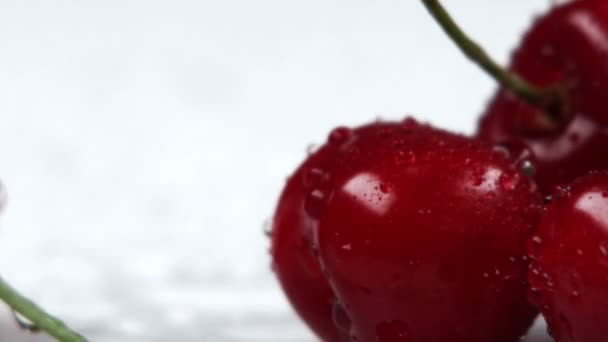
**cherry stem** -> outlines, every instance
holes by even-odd
[[[4,301],[12,310],[26,318],[33,323],[35,327],[43,330],[56,339],[61,342],[88,342],[86,338],[67,327],[65,323],[46,312],[30,300],[22,295],[7,283],[0,276],[0,299]]]
[[[545,89],[534,86],[517,75],[507,70],[494,61],[481,46],[471,39],[458,25],[438,0],[422,0],[422,2],[430,13],[445,32],[468,58],[478,65],[500,84],[509,89],[519,97],[532,105],[547,111],[555,119],[560,113],[555,113],[561,106],[561,97],[558,91],[553,87]]]

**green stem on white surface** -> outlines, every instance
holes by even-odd
[[[85,337],[67,327],[65,323],[46,312],[30,300],[22,295],[12,287],[0,276],[0,299],[6,303],[9,307],[17,313],[26,318],[34,324],[36,328],[44,331],[61,342],[89,342]]]

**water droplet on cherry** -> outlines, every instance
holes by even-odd
[[[305,201],[304,208],[306,212],[311,218],[315,219],[319,219],[323,212],[326,206],[327,198],[326,193],[318,189],[313,189],[308,195]]]
[[[351,137],[353,133],[351,129],[346,127],[337,127],[331,131],[328,137],[328,140],[330,144],[336,145],[340,145],[344,143]]]
[[[272,219],[269,218],[265,220],[263,224],[263,231],[265,236],[269,238],[273,237],[272,236],[273,230],[272,223]]]
[[[306,147],[306,151],[307,155],[311,155],[315,153],[319,150],[320,146],[317,144],[311,143]]]

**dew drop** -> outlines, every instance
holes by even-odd
[[[306,172],[304,174],[304,185],[308,187],[319,187],[325,185],[329,182],[329,174],[322,169],[318,168],[311,168]]]
[[[13,317],[20,329],[30,332],[35,333],[40,332],[41,329],[31,322],[30,320],[23,316],[19,313],[15,311],[12,311]]]
[[[272,220],[269,218],[265,220],[263,224],[263,231],[265,236],[269,238],[273,237],[272,236],[273,231],[272,226]]]
[[[413,118],[408,116],[408,117],[405,118],[402,123],[403,123],[403,127],[407,128],[408,129],[413,129],[419,127],[419,123]]]
[[[540,255],[540,250],[542,246],[542,238],[539,238],[541,237],[534,235],[530,240],[528,244],[528,248],[529,256],[533,259],[537,259]]]
[[[327,197],[325,193],[319,189],[315,189],[310,192],[305,201],[305,208],[304,208],[306,212],[311,218],[315,219],[319,219],[325,209]]]
[[[320,146],[318,144],[310,143],[306,148],[306,153],[309,155],[311,155],[317,152],[318,151]]]
[[[330,144],[336,145],[340,145],[344,143],[351,137],[353,133],[351,129],[346,127],[337,127],[331,131],[328,137],[328,140]]]
[[[532,304],[536,306],[540,306],[542,302],[541,297],[542,299],[541,294],[539,289],[535,287],[531,287],[528,292],[527,295],[528,301]]]
[[[570,301],[575,302],[579,300],[580,295],[579,291],[575,290],[572,290],[569,296]]]
[[[533,164],[530,160],[522,160],[520,168],[524,174],[528,177],[532,178],[534,175],[536,170]]]
[[[494,152],[495,153],[503,157],[503,158],[508,159],[510,156],[510,151],[508,147],[502,144],[497,144],[499,145],[494,145],[492,149]]]
[[[518,174],[514,174],[504,173],[500,178],[500,186],[505,190],[509,191],[514,190],[517,186],[519,182],[519,176]]]
[[[605,241],[604,241],[600,243],[599,246],[600,253],[604,256],[608,256],[608,243]]]

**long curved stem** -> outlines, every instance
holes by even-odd
[[[471,39],[458,25],[438,0],[421,0],[429,12],[446,33],[467,57],[479,66],[503,86],[509,89],[519,97],[531,104],[551,112],[560,106],[560,94],[553,88],[544,89],[535,86],[529,83],[517,75],[507,70],[494,61],[481,46]]]
[[[88,340],[83,336],[67,327],[63,322],[46,312],[30,300],[22,295],[7,283],[4,279],[0,277],[0,299],[3,301],[15,311],[32,322],[36,327],[44,331],[61,342],[87,342]]]

